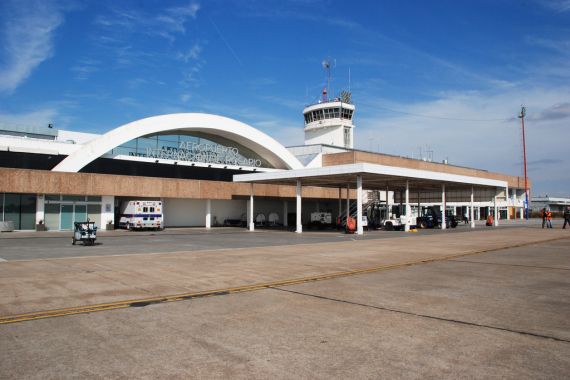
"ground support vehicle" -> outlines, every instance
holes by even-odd
[[[150,229],[159,230],[163,229],[163,224],[162,201],[149,201],[136,200],[122,203],[119,225],[119,228],[124,228],[130,230],[135,230]]]
[[[328,212],[312,212],[310,215],[310,222],[308,226],[308,228],[312,228],[312,227],[320,229],[328,228],[333,226],[332,219],[332,213]]]
[[[75,245],[77,241],[83,242],[84,245],[94,245],[96,238],[96,234],[97,228],[94,223],[88,220],[85,222],[74,222],[74,231],[72,239],[72,245]]]
[[[405,229],[406,222],[408,223],[410,228],[415,228],[415,223],[413,223],[413,218],[402,215],[398,217],[391,217],[390,219],[386,219],[381,221],[381,226],[384,230],[389,231],[398,230],[396,231],[401,231]]]
[[[441,212],[432,207],[428,207],[423,211],[423,215],[416,218],[416,225],[420,228],[440,228],[442,224]],[[458,223],[454,215],[446,211],[446,228],[457,228]]]

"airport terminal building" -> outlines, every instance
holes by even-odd
[[[335,98],[305,108],[305,146],[286,147],[266,134],[242,122],[217,115],[194,113],[169,114],[137,120],[100,135],[41,127],[0,125],[0,222],[11,222],[15,230],[67,230],[72,228],[73,222],[90,218],[100,228],[113,228],[118,220],[121,203],[130,200],[162,200],[165,227],[190,226],[212,227],[240,223],[253,229],[258,221],[265,221],[271,213],[273,224],[294,227],[299,233],[310,220],[311,212],[331,212],[333,219],[352,212],[360,221],[372,204],[403,205],[406,214],[417,215],[423,207],[430,205],[444,208],[455,215],[468,216],[471,221],[495,214],[497,219],[522,218],[524,205],[524,182],[522,178],[480,170],[353,149],[353,105]]]

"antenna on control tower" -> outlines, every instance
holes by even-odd
[[[323,101],[327,101],[327,94],[330,94],[331,71],[331,63],[329,59],[326,59],[322,61],[322,65],[325,70],[327,73],[327,85],[325,89],[323,91]]]

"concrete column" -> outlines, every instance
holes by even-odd
[[[404,228],[407,233],[410,229],[410,225],[409,221],[410,217],[409,195],[409,182],[407,179],[406,183],[405,198],[405,213],[406,219]]]
[[[288,204],[287,200],[284,200],[283,203],[283,226],[286,227],[288,226]]]
[[[211,200],[209,199],[207,200],[206,201],[206,214],[205,227],[208,229],[212,228],[211,227]]]
[[[302,190],[301,181],[297,179],[296,188],[296,233],[302,233],[302,220],[301,216],[302,210],[301,204],[302,202],[301,193],[302,195]]]
[[[38,224],[41,220],[44,225],[45,223],[45,195],[43,194],[38,194],[36,198],[36,212],[35,223]]]
[[[102,227],[108,223],[116,224],[120,221],[115,221],[114,216],[115,218],[114,209],[114,196],[102,196],[101,211],[101,220],[100,222]],[[163,200],[161,212],[165,215],[164,210],[165,203]],[[163,217],[163,224],[165,224],[167,218]]]
[[[417,197],[417,217],[420,217],[421,210],[420,195],[421,194],[418,190]]]
[[[356,233],[361,236],[363,233],[362,219],[363,215],[362,204],[363,197],[362,186],[362,176],[358,174],[357,179],[357,186],[356,184],[357,190],[357,229]]]
[[[254,188],[253,183],[251,183],[250,190],[249,211],[249,231],[254,231],[255,227],[254,203]]]
[[[506,191],[506,201],[507,211],[506,220],[510,220],[509,204],[510,196],[509,191],[510,193],[510,189],[507,187],[505,191]]]
[[[350,206],[349,189],[349,185],[347,185],[346,202],[346,215],[348,221],[348,219],[350,210]]]
[[[342,217],[342,197],[341,190],[342,190],[339,186],[338,193],[338,216],[341,217]]]
[[[446,229],[446,197],[445,184],[442,184],[442,193],[441,212],[441,228],[442,230]]]
[[[472,185],[471,190],[470,209],[470,224],[471,228],[475,228],[475,221],[474,216],[475,218],[474,207],[474,189]]]
[[[493,218],[494,222],[493,224],[496,228],[499,224],[499,214],[497,206],[497,193],[495,190],[495,195],[493,198],[493,212],[495,213],[495,217]]]
[[[389,219],[390,215],[389,214],[389,192],[388,185],[386,185],[385,195],[386,205],[386,219]]]

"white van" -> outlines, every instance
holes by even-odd
[[[124,202],[121,206],[121,211],[119,224],[119,228],[123,228],[131,230],[136,229],[152,229],[159,230],[163,228],[163,222],[162,201],[145,201],[135,200],[133,201]]]

